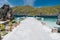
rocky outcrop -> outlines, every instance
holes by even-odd
[[[5,20],[9,19],[9,20],[13,19],[12,9],[11,9],[9,5],[4,4],[0,9],[0,19]]]
[[[57,21],[56,24],[59,25],[60,25],[60,21]]]
[[[56,24],[60,25],[60,14],[59,12],[58,17]]]

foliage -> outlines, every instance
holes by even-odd
[[[0,29],[2,30],[6,29],[5,28],[4,24],[0,24]]]
[[[48,16],[53,15],[57,15],[60,11],[60,6],[59,5],[57,6],[47,6],[39,8],[35,8],[30,6],[19,6],[13,7],[13,10],[15,14],[20,15],[30,15],[34,16],[39,15],[37,16],[46,15],[50,15]]]

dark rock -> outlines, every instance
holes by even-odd
[[[2,17],[4,21],[8,19],[11,20],[9,19],[13,19],[13,17],[12,10],[9,5],[4,4],[0,9],[0,20]]]
[[[3,39],[1,37],[1,33],[0,36],[0,40]]]
[[[58,18],[56,24],[60,25],[60,13],[59,11]]]
[[[57,21],[56,24],[59,25],[60,25],[60,21]]]

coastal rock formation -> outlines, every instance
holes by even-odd
[[[56,24],[60,25],[60,13],[59,11],[58,18]]]
[[[11,9],[9,5],[5,4],[0,8],[0,19],[5,20],[9,19],[9,20],[13,19],[12,9]]]
[[[60,21],[57,21],[56,24],[59,25],[60,25]]]

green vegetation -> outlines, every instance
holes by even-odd
[[[4,30],[5,27],[4,24],[0,24],[0,29],[3,30]]]
[[[34,16],[39,15],[37,16],[46,15],[51,16],[49,15],[53,16],[57,15],[60,11],[60,5],[56,5],[58,6],[47,6],[39,8],[35,8],[30,6],[19,6],[13,7],[13,10],[16,15],[27,15]]]

